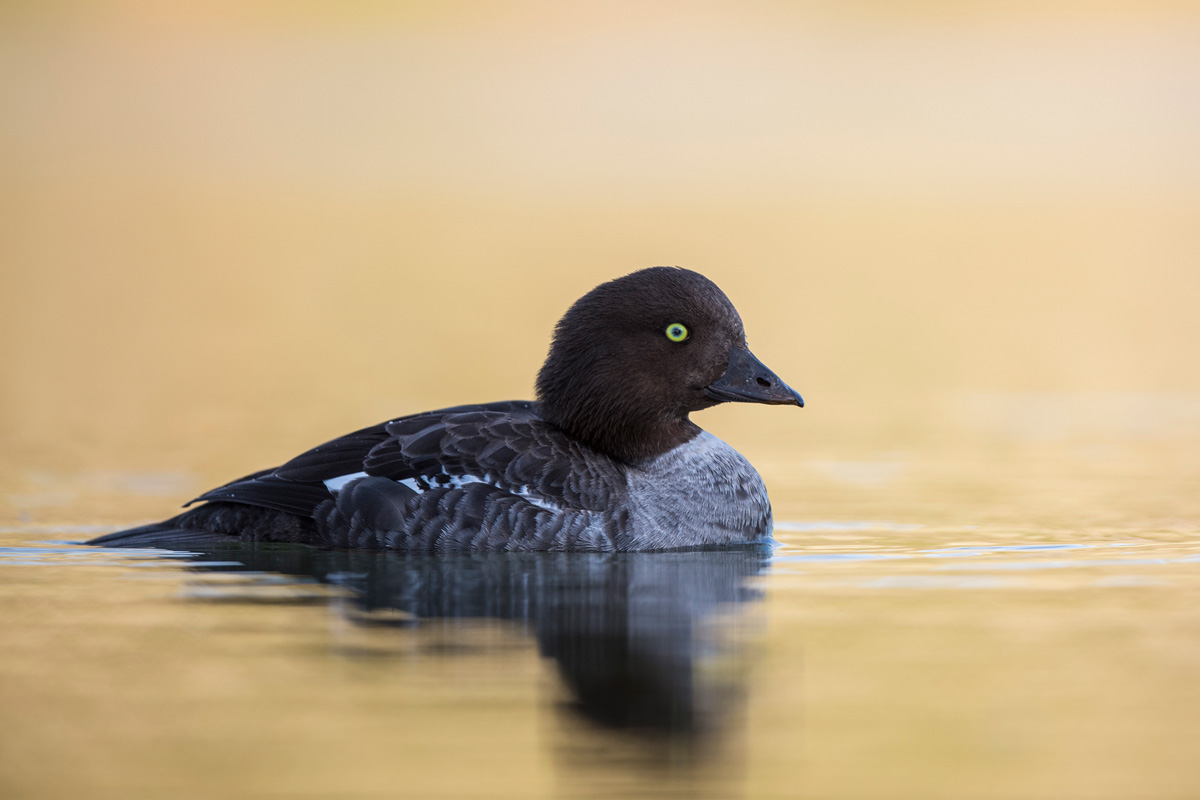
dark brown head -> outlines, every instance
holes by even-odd
[[[749,352],[740,316],[719,287],[697,272],[671,267],[655,267],[639,271],[598,286],[575,303],[557,324],[549,355],[538,376],[537,389],[543,416],[589,446],[630,464],[655,457],[691,439],[701,430],[688,420],[688,414],[726,401],[803,405],[803,400]]]

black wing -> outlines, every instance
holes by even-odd
[[[333,497],[323,482],[358,473],[399,481],[412,480],[421,489],[458,485],[460,478],[482,479],[498,487],[577,508],[603,507],[610,499],[608,491],[616,478],[610,461],[598,459],[539,418],[535,402],[510,401],[483,405],[459,406],[402,418],[363,429],[318,446],[275,469],[257,472],[208,492],[190,502],[217,501],[240,503],[311,517],[319,504]]]

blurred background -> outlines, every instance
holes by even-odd
[[[645,266],[671,263],[704,272],[722,286],[742,312],[754,351],[806,397],[808,409],[717,408],[698,419],[761,467],[783,517],[927,519],[936,515],[1194,520],[1200,424],[1200,13],[1195,2],[505,3],[5,2],[0,14],[0,520],[120,522],[160,517],[179,499],[360,426],[440,405],[528,397],[556,318],[592,285]]]

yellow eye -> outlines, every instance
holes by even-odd
[[[687,327],[680,323],[671,323],[665,330],[665,334],[668,339],[673,342],[681,342],[687,339],[689,335]]]

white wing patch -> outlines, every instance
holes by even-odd
[[[422,483],[416,478],[407,478],[396,482],[419,494],[431,488],[441,488],[456,489],[468,484],[483,483],[499,488],[519,497],[536,506],[551,511],[562,511],[562,506],[533,493],[527,485],[515,488],[500,485],[499,481],[492,476],[455,475],[451,476],[442,475]],[[325,480],[323,483],[330,492],[336,494],[347,484],[358,479],[368,477],[367,472],[358,472]]]
[[[336,494],[346,483],[360,478],[367,477],[367,472],[356,472],[358,473],[349,474],[325,480],[323,482],[329,491]]]
[[[559,505],[542,497],[532,494],[527,487],[522,487],[518,490],[511,493],[521,497],[531,504],[547,510],[558,512],[564,509]]]

